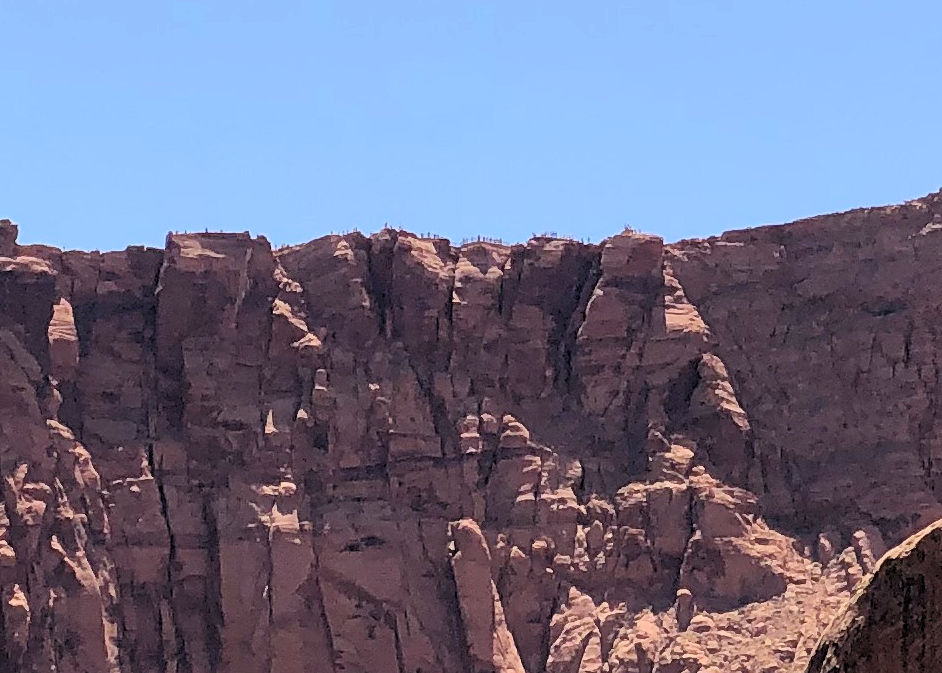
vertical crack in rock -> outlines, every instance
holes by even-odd
[[[238,288],[234,303],[232,315],[232,321],[230,328],[234,330],[237,328],[240,310],[249,286],[249,266],[252,259],[253,248],[249,247],[244,251],[244,259],[238,281]]]
[[[586,319],[586,313],[589,301],[596,289],[601,278],[601,251],[597,251],[586,263],[576,284],[578,288],[578,296],[573,306],[568,323],[565,327],[559,351],[556,382],[566,394],[572,394],[572,362],[579,332]]]
[[[148,452],[147,457],[150,471],[155,480],[160,504],[160,512],[165,525],[168,542],[168,562],[166,566],[166,590],[168,594],[172,622],[169,626],[173,629],[174,641],[174,650],[168,653],[162,649],[162,659],[161,666],[165,668],[171,663],[180,666],[180,670],[187,670],[184,636],[180,628],[180,620],[176,617],[177,601],[174,596],[176,583],[175,570],[178,566],[176,541],[171,522],[164,484],[164,473],[162,465],[157,462],[152,441],[148,446]],[[161,632],[167,626],[161,622]]]
[[[365,239],[363,247],[366,253],[366,272],[368,281],[365,288],[368,294],[373,312],[378,322],[380,334],[388,339],[394,332],[391,289],[392,267],[395,246],[399,233],[393,230],[383,230],[380,235],[371,239]]]
[[[206,648],[208,665],[212,671],[218,670],[223,658],[223,644],[222,631],[224,624],[224,615],[222,605],[222,597],[219,532],[211,492],[205,490],[202,494],[201,510],[207,536],[205,542],[207,555],[206,600],[204,607],[206,624]]]
[[[314,561],[313,568],[313,579],[315,590],[311,605],[314,616],[323,626],[324,633],[329,651],[323,654],[323,660],[329,663],[329,673],[336,671],[336,664],[338,660],[338,654],[329,620],[327,619],[323,596],[322,577],[320,562],[314,538],[312,538],[312,549]]]

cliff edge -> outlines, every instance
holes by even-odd
[[[16,244],[16,225],[0,223],[0,670],[51,673],[356,672],[699,673],[803,671],[822,632],[886,548],[942,515],[941,360],[942,195],[665,246],[658,237],[625,231],[597,245],[544,237],[513,246],[478,241],[459,246],[398,231],[330,236],[280,250],[247,234],[170,234],[164,247],[90,253]]]

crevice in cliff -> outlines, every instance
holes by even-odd
[[[383,231],[388,234],[388,238],[374,238],[364,239],[362,247],[366,254],[367,268],[366,291],[378,325],[380,335],[388,339],[394,330],[391,303],[392,265],[395,247],[398,237],[398,231],[388,229]]]
[[[400,673],[405,673],[404,657],[401,637],[399,631],[398,621],[396,613],[392,612],[386,612],[384,616],[384,622],[387,626],[392,631],[394,639],[394,646],[397,665],[397,671]]]
[[[150,315],[152,322],[150,357],[145,366],[145,376],[151,385],[145,388],[143,402],[146,406],[148,468],[156,486],[161,515],[166,531],[168,546],[164,585],[161,589],[162,598],[167,604],[170,629],[162,625],[158,635],[163,645],[161,656],[166,668],[174,667],[180,673],[192,673],[193,667],[187,647],[183,625],[186,608],[180,592],[180,564],[178,540],[174,530],[168,495],[163,454],[159,455],[156,443],[161,426],[178,427],[182,424],[183,404],[182,399],[183,363],[182,350],[178,343],[171,346],[173,353],[161,352],[159,334],[160,303],[165,275],[170,267],[166,248],[154,280],[154,289]],[[173,634],[172,652],[165,651],[169,644],[164,636],[169,632]],[[166,241],[169,248],[171,238],[169,233]],[[165,610],[159,610],[162,620]]]
[[[60,642],[56,637],[56,613],[51,604],[41,611],[42,622],[45,627],[50,668],[53,673],[57,673],[60,669],[61,650],[65,648],[65,643]]]
[[[418,367],[414,364],[414,360],[410,356],[410,366],[416,377],[420,390],[428,403],[434,430],[439,439],[441,455],[446,457],[452,453],[451,449],[458,446],[458,433],[449,413],[445,400],[434,391],[434,373],[425,373],[422,367]]]
[[[625,374],[625,383],[621,391],[624,408],[623,425],[625,441],[627,445],[627,455],[624,459],[629,473],[636,476],[643,474],[647,469],[647,454],[645,448],[649,432],[655,420],[650,417],[648,406],[650,396],[656,391],[643,372],[646,346],[651,337],[651,327],[655,321],[654,312],[660,306],[663,313],[665,283],[662,259],[658,280],[647,277],[642,280],[640,288],[640,297],[641,322],[637,325],[628,324],[625,328],[625,353],[631,352],[637,340],[636,365]]]
[[[463,673],[477,673],[470,654],[471,650],[467,635],[467,630],[461,608],[461,600],[458,592],[457,581],[454,575],[454,568],[450,560],[457,552],[450,546],[448,552],[449,560],[445,567],[445,579],[447,583],[447,591],[442,591],[442,597],[448,609],[448,614],[453,616],[456,628],[454,630],[457,649],[455,653],[463,665]],[[481,598],[486,600],[486,596]]]
[[[939,334],[934,327],[927,325],[932,345],[931,354],[931,372],[929,380],[922,381],[927,399],[926,409],[919,421],[917,427],[916,446],[923,470],[925,487],[939,498],[938,488],[942,483],[937,483],[935,461],[931,448],[928,444],[929,439],[938,424],[938,420],[942,414],[942,397],[939,393],[942,386],[942,371],[937,356],[940,345]]]
[[[436,591],[436,596],[445,606],[444,614],[449,626],[447,633],[454,636],[456,642],[446,642],[442,640],[433,640],[431,644],[442,670],[448,670],[450,661],[457,657],[461,658],[458,652],[469,652],[462,626],[456,585],[453,577],[448,554],[436,560],[430,553],[426,542],[428,538],[422,518],[416,518],[416,525],[419,532],[419,541],[423,561],[432,574]],[[439,521],[430,525],[442,525]],[[452,650],[455,645],[458,650]]]
[[[630,477],[636,477],[647,472],[647,454],[645,449],[648,433],[652,426],[647,410],[651,389],[649,382],[645,379],[641,381],[640,385],[634,390],[629,386],[625,393],[624,400],[626,411],[624,422],[625,431],[624,435],[627,448],[623,455],[617,457],[622,464],[626,475]],[[613,486],[617,489],[622,484],[616,484]]]
[[[245,251],[239,275],[239,282],[237,294],[234,304],[231,329],[236,329],[238,324],[239,316],[240,311],[249,287],[249,267],[252,257],[253,251],[253,247],[248,247]]]
[[[549,659],[549,655],[553,644],[552,640],[551,625],[552,618],[561,607],[562,601],[561,592],[557,589],[553,595],[548,611],[544,614],[550,618],[545,620],[541,631],[540,648],[540,659],[544,662],[542,671],[537,671],[532,673],[543,673],[546,669]],[[573,660],[581,663],[583,656],[585,646],[584,644],[578,658]]]
[[[692,549],[692,541],[697,532],[695,507],[696,503],[696,499],[694,491],[688,482],[687,488],[685,494],[687,502],[685,521],[686,527],[686,542],[675,572],[673,576],[670,592],[668,597],[672,604],[675,599],[676,591],[680,588],[684,562]]]
[[[434,430],[439,439],[441,456],[449,456],[449,448],[457,446],[457,431],[450,419],[446,404],[434,391],[432,383],[413,362],[410,356],[409,365],[416,379],[419,388],[428,405]]]
[[[766,519],[778,527],[793,530],[797,533],[816,533],[818,521],[809,521],[806,513],[800,514],[798,495],[800,491],[800,484],[790,461],[783,448],[777,450],[778,473],[782,474],[782,481],[787,491],[788,502],[791,506],[791,513],[792,520],[788,521],[784,513],[777,516],[775,512],[766,512]],[[768,493],[768,478],[765,482]],[[768,475],[769,469],[764,473]]]
[[[439,439],[441,455],[446,456],[457,443],[457,433],[444,400],[434,390],[434,374],[440,371],[447,372],[453,353],[453,299],[455,279],[453,271],[443,299],[443,305],[436,311],[435,334],[427,336],[436,345],[430,354],[415,353],[410,347],[415,344],[404,343],[406,358],[422,395],[426,401],[435,433]],[[367,251],[368,272],[369,276],[368,291],[380,317],[381,332],[387,341],[399,338],[396,311],[390,302],[395,290],[394,266],[397,245],[399,238],[399,233],[391,230],[389,239],[373,240]],[[447,344],[440,341],[442,319],[447,321]],[[436,254],[443,255],[443,251],[436,245]],[[427,362],[429,354],[433,358],[429,366]]]
[[[211,491],[203,491],[201,505],[202,518],[206,533],[207,569],[205,593],[206,602],[204,609],[206,632],[206,648],[207,658],[212,670],[217,670],[222,660],[222,629],[224,617],[222,606],[220,552],[219,530],[213,503],[213,495]]]
[[[561,320],[557,321],[556,327],[560,333],[557,337],[559,344],[555,361],[554,384],[562,393],[572,393],[574,384],[573,380],[572,361],[576,353],[579,332],[586,319],[588,304],[602,278],[601,261],[601,249],[597,249],[593,255],[587,258],[580,269],[580,273],[574,285],[575,300],[569,315],[568,325]]]
[[[298,511],[299,517],[308,520],[311,529],[310,546],[312,557],[311,573],[305,583],[310,587],[310,592],[305,598],[305,602],[311,612],[313,628],[320,627],[320,635],[329,651],[324,654],[330,671],[335,671],[338,659],[334,636],[327,613],[324,597],[321,560],[318,546],[318,537],[329,533],[329,525],[319,513],[322,495],[318,492],[316,500],[313,490],[305,489]]]
[[[314,594],[311,598],[313,611],[323,627],[323,636],[329,649],[328,656],[330,670],[335,671],[337,663],[337,651],[333,632],[327,614],[324,600],[323,583],[321,577],[320,559],[315,538],[318,533],[316,527],[311,542],[311,547],[313,555],[313,561],[312,574]],[[308,516],[312,521],[314,517]]]
[[[449,245],[446,249],[439,245],[436,249],[441,259],[446,256],[451,266],[444,298],[444,305],[441,312],[447,322],[447,342],[444,346],[445,350],[443,361],[435,363],[444,371],[450,371],[454,352],[454,304],[453,299],[455,294],[456,280],[455,270],[461,254]],[[436,335],[440,334],[440,329],[436,329]],[[441,352],[441,344],[439,344],[439,352]]]
[[[686,423],[692,397],[701,380],[699,369],[700,358],[698,357],[687,362],[680,370],[668,387],[667,393],[665,397],[665,411],[670,422],[669,432],[681,427]]]
[[[274,598],[273,594],[274,562],[272,550],[272,531],[270,526],[265,526],[266,535],[263,541],[265,548],[265,586],[263,590],[263,600],[265,600],[267,611],[267,621],[266,638],[269,654],[272,648],[272,637],[276,626],[274,618]]]
[[[903,357],[903,363],[904,367],[909,367],[911,356],[912,340],[914,329],[914,322],[910,319],[907,323],[906,329],[904,334]]]
[[[534,507],[532,523],[535,529],[539,521],[540,515],[540,503],[544,479],[548,478],[546,474],[546,451],[539,451],[539,472],[532,492],[534,499]]]
[[[71,275],[68,301],[72,304],[74,324],[78,341],[79,361],[73,381],[60,381],[58,387],[62,397],[62,403],[58,415],[62,422],[73,430],[77,439],[87,445],[85,434],[85,411],[79,384],[82,377],[82,361],[90,354],[93,342],[94,322],[98,313],[98,288],[101,281],[101,257],[97,257],[95,268],[94,300],[88,304],[79,304],[75,297],[75,279]]]
[[[167,496],[164,483],[162,461],[157,462],[153,442],[149,442],[147,448],[147,459],[150,472],[155,481],[162,516],[165,526],[168,539],[168,560],[166,570],[166,589],[172,619],[176,650],[172,653],[162,652],[162,657],[165,664],[172,661],[177,662],[180,672],[190,670],[185,648],[185,641],[177,611],[175,568],[178,567],[178,555],[176,539],[172,528]],[[160,633],[165,632],[162,627]]]
[[[587,483],[587,470],[584,458],[579,458],[575,460],[579,467],[579,478],[571,484],[572,489],[577,500],[580,504],[584,504],[587,493],[586,487]]]
[[[482,521],[488,521],[491,514],[489,505],[488,488],[498,459],[496,447],[496,443],[489,442],[486,438],[481,439],[486,442],[482,451],[478,456],[477,462],[478,466],[478,478],[476,482],[476,486],[478,491],[481,495],[483,503]],[[464,512],[463,516],[472,516],[471,512]]]
[[[526,250],[525,246],[514,246],[511,250],[505,265],[505,271],[501,276],[498,292],[498,314],[506,326],[514,306],[523,271],[524,257]],[[510,273],[507,272],[508,266]]]
[[[357,602],[373,607],[375,614],[371,618],[387,627],[392,633],[395,639],[399,638],[396,620],[396,614],[383,599],[371,593],[361,586],[352,581],[346,579],[339,574],[322,568],[318,573],[321,582],[325,581],[330,583],[334,589]],[[396,644],[399,671],[403,670],[401,646]]]

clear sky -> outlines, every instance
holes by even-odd
[[[43,242],[65,247],[112,249],[135,243],[162,246],[166,230],[251,230],[281,244],[305,241],[332,231],[380,229],[384,223],[456,239],[479,234],[519,241],[544,230],[598,240],[629,225],[674,239],[916,197],[942,187],[942,2],[930,1],[542,0],[212,0],[0,0],[0,215],[21,223],[21,242]]]

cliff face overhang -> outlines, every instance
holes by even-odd
[[[0,224],[0,459],[4,510],[0,519],[1,669],[17,671],[511,671],[671,671],[686,665],[800,670],[825,623],[890,541],[939,516],[936,343],[942,198],[933,195],[899,206],[859,211],[666,246],[657,237],[627,232],[596,245],[542,237],[514,247],[479,241],[459,247],[397,231],[327,237],[279,251],[245,234],[170,234],[165,248],[86,253],[17,245],[14,225]]]

